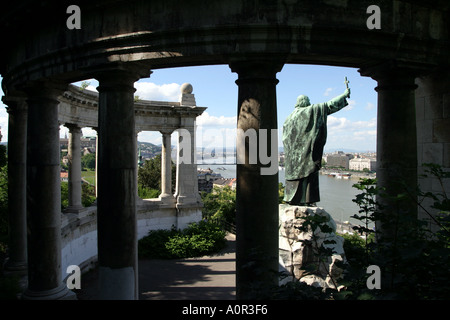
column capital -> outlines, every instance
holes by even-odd
[[[275,77],[276,73],[281,71],[285,63],[285,58],[281,57],[260,57],[258,58],[244,59],[240,58],[234,59],[235,58],[230,59],[229,65],[232,72],[238,73],[238,80],[236,80],[237,85],[238,83],[247,80],[269,80],[279,82]]]
[[[71,133],[81,133],[81,129],[82,129],[78,124],[66,123],[63,125],[70,130],[68,131]]]
[[[27,95],[28,100],[38,98],[40,99],[45,98],[51,98],[55,100],[66,91],[67,91],[68,85],[67,83],[47,79],[47,80],[32,81],[28,82],[21,87],[22,91],[24,91]]]
[[[100,83],[96,90],[100,91],[108,88],[121,89],[124,91],[130,90],[135,91],[133,84],[135,82],[142,78],[150,77],[151,73],[152,73],[147,65],[142,63],[115,63],[99,69],[94,71],[94,76]]]
[[[168,129],[162,129],[164,130],[159,130],[159,132],[163,135],[170,135],[172,134],[174,130]]]
[[[392,88],[416,89],[415,78],[424,75],[432,70],[428,66],[421,64],[413,64],[395,60],[390,60],[377,64],[362,67],[357,71],[363,76],[370,77],[379,83],[375,90],[380,90]]]
[[[2,101],[6,106],[6,110],[9,114],[17,112],[27,112],[28,108],[26,101],[26,94],[19,96],[11,96],[7,95],[2,97]]]

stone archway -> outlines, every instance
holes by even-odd
[[[228,64],[239,77],[237,83],[239,90],[238,117],[249,110],[258,114],[252,121],[242,116],[238,123],[242,128],[277,129],[273,118],[276,113],[276,73],[287,63],[325,64],[360,68],[362,75],[371,77],[378,82],[379,108],[383,112],[378,121],[378,162],[381,166],[380,183],[394,194],[397,190],[388,177],[405,177],[411,186],[417,182],[417,152],[415,106],[415,79],[426,74],[438,74],[449,65],[448,22],[449,7],[445,1],[438,1],[431,6],[421,2],[402,0],[380,2],[381,30],[367,29],[367,2],[325,1],[313,5],[307,1],[279,1],[263,4],[253,1],[212,2],[208,3],[166,1],[104,1],[100,4],[80,3],[82,18],[81,29],[70,30],[66,26],[66,6],[59,2],[48,2],[42,5],[19,1],[8,5],[2,13],[1,34],[8,47],[0,56],[0,71],[4,79],[2,85],[10,108],[19,110],[17,97],[25,97],[28,108],[28,144],[27,175],[30,242],[39,245],[45,233],[45,244],[40,248],[49,254],[60,251],[59,214],[55,204],[59,202],[56,189],[43,195],[39,192],[57,180],[57,127],[58,98],[69,83],[86,78],[99,79],[99,194],[98,208],[100,243],[104,243],[105,250],[99,253],[99,260],[109,278],[123,279],[120,283],[110,282],[104,291],[123,291],[121,298],[136,298],[135,253],[128,246],[135,233],[132,225],[123,222],[118,230],[107,220],[126,221],[135,215],[134,184],[135,176],[133,148],[136,134],[133,107],[133,83],[143,77],[149,77],[150,69],[211,64]],[[243,217],[238,225],[237,254],[238,265],[237,286],[239,299],[248,297],[248,289],[255,280],[273,285],[275,277],[261,277],[243,268],[251,250],[262,250],[261,255],[269,259],[255,259],[255,266],[270,272],[274,268],[278,237],[274,232],[277,214],[276,199],[271,195],[277,183],[275,177],[255,174],[263,165],[262,164],[238,166],[238,213]],[[64,297],[66,293],[59,276],[49,277],[43,274],[58,275],[60,266],[54,261],[42,262],[35,247],[30,246],[28,260],[31,265],[29,296],[48,298]],[[435,78],[423,77],[419,83],[424,89],[422,97],[439,95],[445,103],[433,100],[439,110],[448,110],[448,90],[427,86]],[[442,149],[442,162],[448,165],[448,136],[439,135],[432,138],[427,150]],[[119,141],[124,148],[122,156],[112,156],[112,141]],[[110,236],[117,233],[127,235],[111,243],[106,243]],[[389,139],[393,122],[400,125],[394,128],[396,139]],[[447,121],[449,115],[446,111],[434,116]],[[432,121],[433,129],[439,129],[443,121]],[[249,223],[258,209],[258,224]],[[265,195],[254,208],[254,196]],[[267,238],[260,243],[259,233],[267,233]],[[17,139],[17,150],[24,145]],[[23,136],[16,131],[12,135]]]

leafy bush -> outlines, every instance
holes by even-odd
[[[166,249],[165,244],[172,238],[179,234],[179,231],[174,228],[170,230],[162,230],[164,229],[156,230],[150,230],[147,236],[144,237],[138,241],[138,251],[139,257],[144,258],[156,258],[167,259],[172,258],[170,252]]]
[[[83,207],[88,207],[94,203],[96,199],[95,192],[95,187],[90,185],[86,183],[82,183],[82,199],[81,199]],[[62,211],[68,207],[69,205],[69,197],[68,182],[61,182],[61,209]]]
[[[194,257],[216,253],[225,247],[226,242],[225,237],[225,233],[220,226],[211,222],[203,221],[197,223],[193,223],[183,230],[177,230],[173,228],[170,230],[151,230],[147,236],[139,240],[138,247],[139,257],[144,258],[155,258],[168,259]]]
[[[236,191],[232,189],[228,186],[222,188],[216,186],[211,193],[201,192],[202,200],[204,205],[202,214],[204,219],[211,219],[215,220],[219,222],[226,222],[231,224],[235,224],[236,210]]]
[[[443,193],[428,193],[418,192],[419,201],[411,197],[408,201],[415,201],[420,206],[424,198],[430,198],[434,200],[433,208],[440,210],[437,218],[423,208],[426,212],[441,228],[439,232],[432,234],[425,222],[418,219],[412,219],[401,211],[395,211],[401,206],[394,206],[388,209],[381,207],[376,201],[375,196],[385,197],[377,187],[375,180],[362,180],[356,187],[364,192],[355,199],[360,207],[359,216],[353,216],[366,223],[364,227],[355,227],[356,231],[367,240],[356,240],[356,237],[347,237],[346,254],[349,264],[344,282],[345,289],[334,295],[335,298],[356,299],[447,299],[450,295],[450,235],[450,202],[443,187]],[[370,265],[377,265],[381,271],[381,290],[368,290],[366,283],[366,268]],[[450,174],[442,171],[438,166],[431,164],[425,164],[427,174],[431,174],[444,186],[443,180],[450,178]],[[388,234],[383,229],[374,231],[367,227],[369,222],[379,222],[384,226],[395,227],[390,229]],[[400,195],[391,198],[398,201],[405,201],[405,195]]]
[[[138,196],[142,199],[151,199],[158,198],[161,192],[157,189],[152,189],[144,186],[140,184],[138,184]]]
[[[447,300],[450,295],[450,199],[446,193],[444,180],[450,178],[450,173],[433,164],[424,164],[426,174],[433,176],[442,187],[442,192],[425,193],[418,190],[417,197],[406,192],[398,195],[387,195],[381,188],[377,187],[375,179],[361,179],[354,187],[363,192],[354,200],[361,210],[352,217],[359,220],[364,224],[354,227],[355,235],[341,235],[345,238],[344,247],[347,263],[344,267],[344,278],[337,281],[340,290],[328,289],[320,294],[300,283],[294,281],[275,290],[274,298],[289,299],[332,299],[336,300],[397,299],[426,299]],[[425,212],[441,229],[433,234],[424,221],[412,217],[396,202],[412,201],[422,208]],[[367,283],[368,277],[367,270],[372,264],[379,267],[381,284],[379,289],[369,289]],[[439,210],[435,217],[421,205],[426,198],[433,200],[432,208]],[[377,199],[389,199],[394,204],[388,207],[380,205]],[[321,221],[312,221],[305,219],[302,226],[306,227],[316,222],[320,228]],[[316,251],[315,255],[319,258],[331,253]],[[380,223],[382,228],[373,229],[371,225]]]

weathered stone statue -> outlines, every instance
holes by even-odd
[[[313,205],[320,200],[319,189],[319,180],[318,173],[320,169],[324,146],[326,142],[327,134],[327,116],[338,111],[348,105],[346,98],[350,98],[350,90],[346,81],[347,88],[344,93],[325,103],[311,104],[307,96],[301,95],[297,98],[297,103],[294,110],[286,120],[283,126],[283,133],[282,137],[285,155],[285,173],[286,181],[284,202],[285,201],[292,205]]]

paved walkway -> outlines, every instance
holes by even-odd
[[[139,260],[139,300],[146,300],[235,300],[235,235],[227,234],[227,247],[218,254],[211,256],[206,256],[198,258],[194,258],[170,260],[161,260],[157,259],[145,260]],[[78,293],[78,300],[93,300],[97,299],[97,285],[98,279],[96,269],[81,276],[81,289]]]

